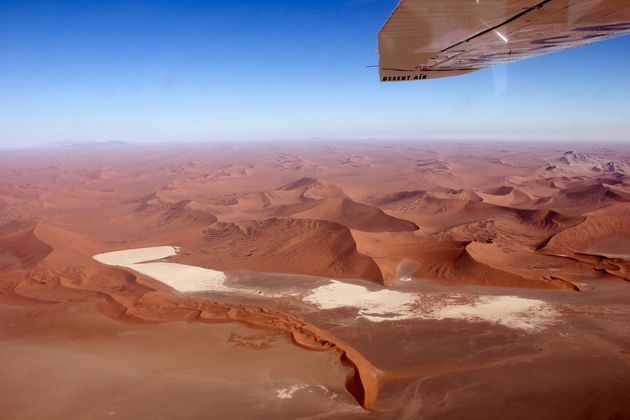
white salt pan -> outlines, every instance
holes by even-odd
[[[104,264],[128,268],[166,284],[180,292],[224,291],[232,290],[224,285],[225,274],[219,271],[188,265],[165,262],[143,262],[147,261],[154,261],[176,255],[176,247],[159,247],[136,249],[108,253],[96,255],[94,259]]]
[[[334,280],[331,280],[331,283],[317,288],[304,298],[304,301],[318,305],[321,309],[332,309],[342,307],[354,307],[359,308],[359,315],[374,322],[379,322],[388,320],[407,319],[411,317],[411,310],[410,306],[416,299],[416,295],[388,290],[370,291],[364,287]]]
[[[119,266],[157,260],[176,255],[176,248],[171,246],[162,246],[158,247],[143,248],[118,251],[95,255],[93,258],[97,261],[107,265]]]
[[[232,291],[229,287],[224,286],[225,276],[223,272],[183,264],[160,262],[155,263],[151,263],[124,265],[126,267],[164,283],[180,292],[221,291]]]
[[[557,314],[551,305],[539,300],[522,298],[514,296],[499,296],[452,294],[438,294],[420,295],[388,290],[370,291],[361,286],[331,280],[330,284],[316,288],[305,297],[305,301],[316,305],[323,309],[332,309],[346,307],[358,308],[358,315],[373,322],[414,319],[431,319],[436,320],[451,319],[464,320],[472,322],[487,322],[525,331],[531,332],[539,330],[553,323]]]

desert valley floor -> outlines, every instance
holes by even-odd
[[[0,151],[0,405],[4,419],[124,419],[271,418],[346,419],[628,419],[630,414],[630,145],[527,145],[384,143],[354,143],[135,146],[113,143],[99,146]]]

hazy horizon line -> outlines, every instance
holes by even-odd
[[[363,143],[372,144],[380,142],[406,144],[410,143],[427,144],[500,144],[527,146],[524,142],[537,145],[546,144],[564,145],[569,144],[592,145],[598,146],[607,145],[630,145],[630,139],[623,140],[613,139],[603,140],[599,139],[585,140],[549,139],[533,138],[511,139],[480,139],[464,138],[444,139],[438,138],[434,139],[426,138],[380,138],[374,137],[356,138],[312,137],[310,138],[292,138],[227,140],[194,140],[172,141],[139,141],[117,140],[90,140],[68,141],[56,141],[25,145],[1,145],[0,149],[9,150],[48,149],[108,147],[153,146],[176,146],[209,145],[264,144],[312,144],[316,142],[324,144],[334,143],[341,144],[350,144]]]

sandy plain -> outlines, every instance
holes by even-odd
[[[0,405],[10,418],[261,418],[630,418],[630,273],[630,165],[630,149],[623,145],[582,145],[578,151],[560,145],[418,144],[323,144],[120,146],[1,152],[0,159],[0,339],[1,366]],[[94,260],[96,254],[165,246],[158,262]],[[187,281],[172,267],[193,267],[210,276]]]

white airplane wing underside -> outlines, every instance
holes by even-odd
[[[401,0],[381,30],[378,35],[379,58],[379,75],[381,81],[395,81],[418,80],[452,76],[471,72],[494,64],[505,63],[603,40],[630,33],[630,0]]]

